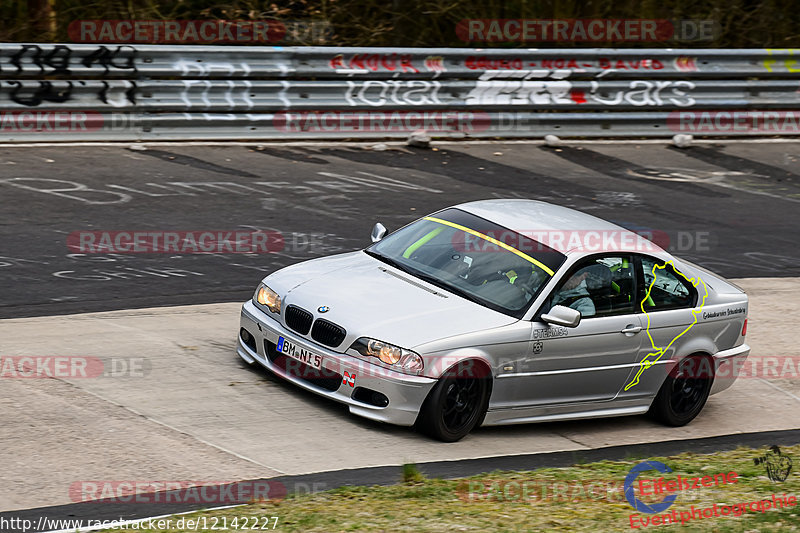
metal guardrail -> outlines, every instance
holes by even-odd
[[[800,50],[545,49],[527,50],[433,49],[33,44],[0,44],[0,141],[142,140],[387,138],[404,137],[416,129],[447,137],[541,137],[549,133],[567,137],[660,137],[682,132],[706,135],[800,134]]]

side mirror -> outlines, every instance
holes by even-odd
[[[541,319],[547,323],[572,328],[577,327],[581,320],[581,313],[577,310],[561,305],[554,305],[547,314],[542,314]]]
[[[380,241],[387,233],[387,229],[382,224],[378,222],[374,226],[371,233],[371,239],[373,243]]]

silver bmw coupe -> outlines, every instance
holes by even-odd
[[[673,256],[644,236],[576,210],[532,200],[485,200],[453,206],[417,220],[390,234],[378,223],[372,231],[372,245],[363,250],[306,261],[274,272],[262,280],[252,299],[242,306],[237,354],[249,364],[258,364],[302,388],[348,405],[351,413],[379,421],[415,427],[442,441],[458,441],[478,426],[645,414],[673,427],[687,424],[699,414],[710,395],[730,387],[750,350],[745,341],[748,298],[740,288],[703,268]]]

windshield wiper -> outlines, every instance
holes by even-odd
[[[483,301],[456,287],[430,275],[422,273],[413,273],[418,277],[430,283],[464,298],[468,300],[481,305],[486,305]]]
[[[389,257],[370,250],[365,249],[364,252],[372,257],[373,257],[400,270],[409,274],[417,275],[407,267],[401,264],[395,260]]]

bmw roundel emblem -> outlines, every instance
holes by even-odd
[[[324,313],[328,312],[330,308],[327,306],[321,306],[318,308],[318,312],[320,313]]]

